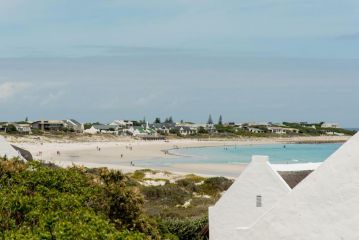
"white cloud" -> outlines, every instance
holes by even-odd
[[[6,101],[7,100],[12,97],[17,93],[24,89],[26,85],[24,83],[20,83],[4,82],[5,83],[0,83],[0,102]]]

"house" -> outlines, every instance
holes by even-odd
[[[186,126],[176,126],[175,128],[178,133],[179,134],[183,136],[185,136],[192,135],[197,133],[197,129]]]
[[[135,126],[131,127],[127,130],[127,133],[135,137],[153,136],[157,136],[157,131],[149,127],[148,122],[146,126],[146,127],[139,126]]]
[[[64,121],[60,120],[45,120],[47,121],[42,120],[41,121],[37,121],[32,123],[31,126],[31,128],[36,129],[43,131],[60,131],[64,129],[65,128],[65,124]]]
[[[264,133],[265,131],[261,129],[249,127],[247,127],[247,130],[252,133]]]
[[[270,133],[279,134],[297,133],[299,133],[299,130],[294,128],[288,128],[278,127],[272,126],[267,128]]]
[[[272,168],[267,156],[253,156],[250,164],[245,169],[232,185],[222,196],[215,206],[209,208],[209,232],[211,240],[234,240],[241,239],[237,232],[243,229],[244,231],[256,222],[262,215],[273,207],[278,201],[289,193],[291,189],[276,171]]]
[[[14,125],[17,131],[17,132],[25,134],[30,134],[31,132],[31,124],[27,123],[15,123],[12,125]]]
[[[239,123],[231,122],[226,122],[228,123],[224,123],[224,126],[228,127],[241,128],[243,127],[243,125]]]
[[[67,128],[74,131],[75,132],[76,132],[80,133],[84,131],[84,125],[73,119],[66,119],[68,120],[64,120],[64,123],[66,127]]]
[[[327,131],[326,134],[326,135],[339,136],[345,136],[345,134],[344,133],[340,133],[331,131]]]
[[[84,133],[93,134],[118,134],[118,126],[110,125],[93,125],[91,128],[84,130]]]
[[[215,125],[214,124],[210,124],[206,123],[207,124],[197,123],[176,123],[176,126],[188,127],[192,129],[192,131],[194,131],[198,132],[199,129],[202,128],[207,131],[212,133],[216,131]]]
[[[316,170],[295,187],[292,191],[281,199],[274,207],[264,214],[258,221],[248,228],[244,237],[242,232],[238,231],[237,239],[252,240],[264,239],[269,240],[292,240],[315,239],[336,240],[340,239],[351,240],[359,239],[358,222],[359,224],[359,176],[359,134],[356,134],[343,145],[333,154]]]
[[[340,128],[340,125],[336,123],[323,123],[321,126],[321,128]]]
[[[128,120],[114,120],[113,122],[108,125],[115,125],[123,129],[127,129],[128,128],[134,126],[133,122]]]
[[[172,129],[175,129],[176,125],[177,124],[171,123],[153,123],[155,124],[150,124],[149,127],[156,130],[158,133],[165,134],[169,134]]]
[[[252,126],[270,126],[271,124],[272,123],[264,122],[251,122],[249,123],[244,124],[251,127]]]
[[[3,122],[1,123],[0,124],[0,132],[5,132],[7,127],[7,123]]]

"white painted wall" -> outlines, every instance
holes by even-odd
[[[91,128],[84,130],[84,133],[92,134],[96,134],[99,133],[99,130],[95,128],[92,126]]]
[[[305,179],[296,187],[270,211],[267,213],[247,232],[245,237],[242,236],[243,232],[238,229],[237,239],[256,240],[260,239],[273,240],[359,240],[359,133],[353,137],[336,152],[323,163],[319,168]]]
[[[209,222],[210,240],[227,240],[236,239],[237,227],[246,228],[252,225],[260,216],[271,208],[281,198],[288,194],[290,190],[289,186],[284,181],[277,172],[272,169],[268,161],[268,156],[253,156],[252,161],[236,180],[233,184],[215,205],[209,209]],[[263,203],[263,207],[256,207],[256,196],[261,194]]]

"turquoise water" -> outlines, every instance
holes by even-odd
[[[297,163],[320,162],[325,160],[341,146],[341,144],[285,144],[287,145],[279,144],[275,144],[271,145],[262,145],[217,147],[189,148],[171,150],[171,153],[181,155],[181,157],[173,159],[164,159],[160,160],[156,159],[141,162],[141,165],[154,166],[162,166],[180,163],[217,163],[224,164],[222,163],[233,164],[246,163],[250,162],[252,155],[269,155],[271,163]]]

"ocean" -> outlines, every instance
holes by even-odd
[[[359,132],[359,128],[346,128],[347,130]]]
[[[262,145],[240,146],[205,147],[201,148],[187,148],[171,150],[171,153],[178,155],[182,155],[178,158],[172,159],[164,159],[160,160],[156,159],[151,160],[141,161],[141,165],[152,166],[164,166],[179,163],[206,163],[233,164],[246,163],[250,162],[252,155],[266,155],[270,157],[270,163],[298,163],[321,162],[325,160],[342,145],[338,143],[332,144],[280,144]]]

